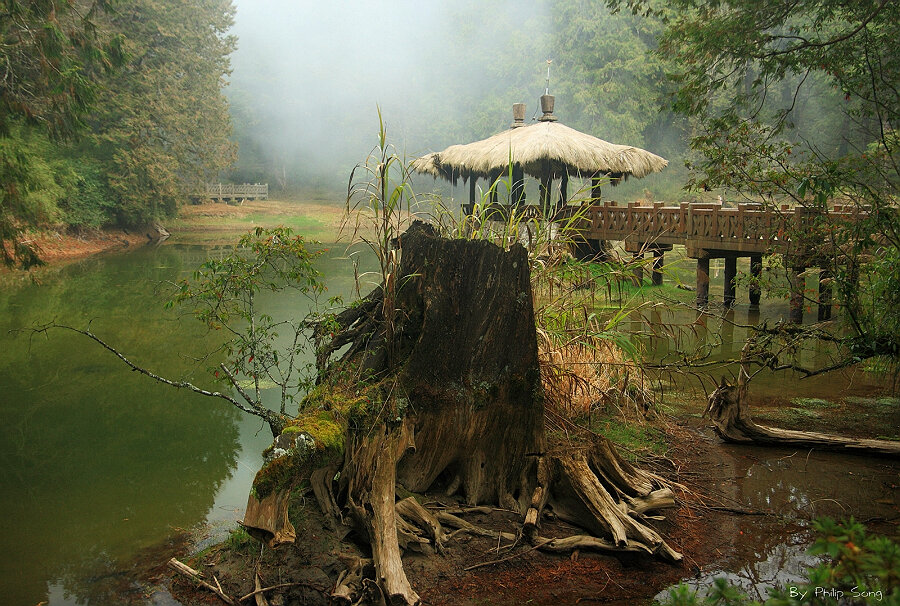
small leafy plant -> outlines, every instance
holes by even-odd
[[[175,297],[168,305],[180,304],[192,306],[194,315],[211,329],[224,331],[231,336],[223,346],[228,359],[213,370],[216,377],[230,383],[247,405],[241,410],[261,417],[268,422],[275,436],[283,430],[287,406],[306,393],[311,383],[311,362],[301,366],[300,361],[311,357],[306,354],[310,341],[310,318],[290,318],[277,320],[262,310],[259,303],[260,292],[285,293],[292,292],[314,300],[326,289],[313,263],[320,253],[310,251],[302,236],[294,235],[289,228],[279,227],[272,229],[257,228],[242,237],[234,251],[222,259],[206,261],[194,274],[193,279],[180,282]],[[262,403],[261,392],[264,388],[280,388],[280,408],[277,414]],[[279,337],[286,333],[286,342]]]

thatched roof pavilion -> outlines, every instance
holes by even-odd
[[[514,104],[514,122],[511,128],[483,140],[463,145],[453,145],[442,151],[429,154],[413,161],[412,170],[455,181],[460,178],[470,181],[470,204],[474,203],[475,179],[484,178],[494,181],[513,167],[513,191],[522,195],[523,189],[521,182],[524,173],[540,179],[542,184],[542,203],[545,207],[549,201],[551,181],[556,178],[562,179],[560,205],[565,203],[568,175],[594,179],[594,197],[599,197],[600,178],[608,177],[613,185],[630,176],[640,178],[663,169],[669,163],[664,158],[639,148],[611,143],[562,125],[553,114],[554,97],[545,94],[541,99],[543,115],[535,125],[524,124],[525,105]]]

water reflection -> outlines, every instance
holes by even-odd
[[[213,387],[206,369],[217,364],[221,358],[204,356],[221,342],[222,335],[206,331],[196,320],[164,309],[161,288],[194,270],[206,250],[198,247],[164,246],[121,255],[92,259],[40,274],[41,284],[9,285],[0,292],[0,391],[0,515],[9,522],[0,537],[0,586],[5,588],[4,603],[49,605],[122,603],[122,589],[132,582],[128,567],[138,551],[165,541],[180,529],[191,529],[204,522],[239,518],[262,450],[271,436],[257,419],[245,417],[225,403],[153,383],[137,375],[82,336],[58,331],[49,335],[11,336],[8,331],[52,320],[90,329],[137,362],[166,376],[186,379],[204,387]],[[268,314],[305,316],[309,302],[284,298],[266,301]],[[330,289],[349,293],[353,270],[333,254],[322,263],[325,274],[347,267]],[[140,588],[131,589],[140,598]]]
[[[767,596],[767,589],[777,586],[784,587],[805,579],[807,568],[818,564],[822,560],[806,553],[812,537],[806,529],[811,520],[824,516],[840,519],[852,515],[858,520],[882,520],[895,518],[900,505],[900,496],[896,490],[900,476],[896,467],[890,461],[824,452],[766,448],[723,444],[720,449],[722,457],[719,486],[715,496],[731,506],[775,514],[775,517],[730,517],[721,524],[717,547],[727,558],[685,582],[701,592],[710,586],[714,578],[722,577],[746,591],[751,597],[763,601]],[[665,590],[656,597],[660,600],[668,594]]]

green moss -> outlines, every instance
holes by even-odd
[[[665,454],[666,450],[665,434],[649,424],[626,423],[619,420],[615,422],[605,423],[598,428],[599,433],[613,442],[624,447],[628,451],[623,454],[630,459],[633,452],[637,456],[641,453]]]
[[[343,428],[334,418],[333,414],[328,411],[316,411],[311,414],[302,416],[290,422],[282,431],[283,435],[292,436],[305,432],[315,440],[317,450],[331,449],[342,453],[343,445]]]
[[[272,455],[278,447],[284,450],[284,454],[271,459],[260,469],[254,480],[253,488],[256,498],[263,499],[274,492],[292,489],[307,478],[310,472],[328,461],[343,455],[343,426],[337,422],[332,411],[313,411],[290,422],[276,441],[265,453]]]
[[[258,499],[264,499],[274,492],[289,488],[295,480],[299,472],[296,457],[292,455],[278,457],[264,464],[262,468],[256,474],[253,485],[253,489]]]

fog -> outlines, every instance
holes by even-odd
[[[509,126],[512,102],[527,102],[530,116],[544,87],[546,59],[552,55],[541,3],[497,2],[465,2],[357,1],[339,2],[272,0],[237,0],[234,33],[239,44],[232,58],[233,72],[228,90],[240,153],[236,179],[274,180],[273,189],[336,188],[345,186],[349,170],[377,144],[379,106],[390,138],[400,152],[413,156],[493,134]]]

